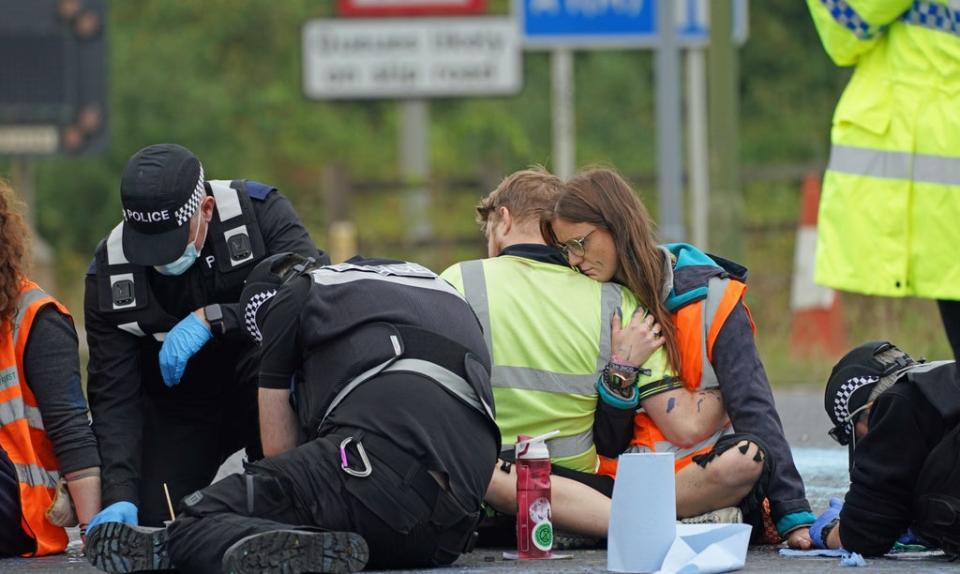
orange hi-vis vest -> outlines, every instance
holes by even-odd
[[[39,288],[35,283],[25,280],[22,284],[18,304],[13,317],[0,323],[0,444],[14,465],[18,476],[22,514],[23,531],[36,542],[36,549],[24,556],[41,556],[63,552],[68,542],[67,531],[48,522],[46,514],[54,499],[56,484],[59,477],[58,464],[50,439],[45,431],[37,402],[24,377],[23,363],[24,353],[31,327],[38,311],[46,305],[54,305],[62,313],[69,316],[67,309]]]
[[[690,391],[707,390],[719,387],[719,382],[712,364],[714,344],[722,327],[738,303],[742,301],[747,284],[728,276],[714,276],[707,281],[705,297],[684,304],[673,311],[672,318],[676,327],[678,348],[681,362],[680,376],[685,388]],[[641,410],[634,416],[634,433],[629,448],[624,452],[673,452],[675,456],[675,473],[690,464],[695,456],[709,452],[720,437],[733,431],[728,425],[699,443],[687,448],[678,447],[670,442],[647,414]],[[597,474],[616,477],[617,460],[601,456]],[[755,333],[755,325],[750,317],[751,325]],[[749,315],[749,310],[744,302],[744,307]]]

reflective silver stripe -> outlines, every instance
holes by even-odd
[[[482,327],[484,338],[493,361],[493,351],[488,299],[483,265],[482,261],[473,260],[465,262],[460,264],[464,295],[465,299],[473,309]]]
[[[703,390],[718,388],[719,384],[718,378],[709,358],[707,350],[708,335],[713,324],[720,305],[730,280],[713,277],[708,280],[708,293],[702,310],[703,332],[701,341],[702,365],[701,380],[698,389]]]
[[[370,380],[381,373],[403,371],[417,373],[423,375],[463,400],[482,415],[494,420],[493,410],[475,391],[465,379],[443,367],[434,363],[419,359],[398,359],[394,357],[365,371],[352,380],[334,397],[326,411],[320,425],[330,414],[348,395],[360,385]]]
[[[593,375],[594,380],[610,360],[612,354],[611,329],[612,316],[621,303],[621,291],[619,286],[613,283],[602,283],[601,290],[601,321],[600,338],[598,344],[599,354],[597,360],[596,372]]]
[[[680,459],[715,444],[721,437],[727,434],[732,434],[733,428],[729,425],[716,432],[706,439],[691,447],[684,449],[666,441],[659,441],[655,443],[655,452],[670,452],[674,453],[676,459]]]
[[[960,35],[960,12],[948,5],[925,1],[915,1],[909,10],[899,18],[906,23],[923,27],[938,31],[955,35]]]
[[[39,430],[43,430],[45,429],[40,411],[37,407],[24,404],[24,413],[29,427]]]
[[[573,435],[554,438],[546,441],[549,452],[551,458],[560,458],[571,457],[581,455],[593,448],[594,444],[594,438],[591,428],[581,433]]]
[[[383,362],[368,369],[353,379],[342,388],[335,396],[326,410],[318,428],[322,425],[325,420],[330,414],[356,387],[377,375],[392,363],[396,361],[399,356],[399,351],[396,355]]]
[[[25,418],[24,405],[21,397],[15,397],[0,404],[0,426],[6,425],[18,420]]]
[[[129,262],[125,256],[122,243],[122,233],[123,223],[119,223],[110,233],[107,240],[107,261],[109,265],[127,264]]]
[[[924,373],[933,370],[947,364],[955,361],[943,360],[939,361],[933,361],[920,364],[914,367],[910,367],[908,370],[910,374],[919,373]]]
[[[19,482],[27,484],[31,486],[43,486],[49,488],[55,488],[57,481],[59,478],[59,473],[55,471],[49,471],[37,465],[14,464],[18,477]]]
[[[29,427],[39,430],[44,430],[44,427],[39,409],[25,404],[21,395],[10,399],[0,404],[0,426],[10,424],[18,420],[26,420]]]
[[[530,368],[494,365],[491,375],[491,384],[496,387],[541,391],[565,394],[575,394],[591,396],[596,394],[595,385],[599,373],[581,374],[565,374]]]
[[[479,396],[471,385],[461,376],[437,364],[420,359],[402,358],[389,365],[383,372],[407,371],[421,374],[431,379],[465,402],[481,414],[486,416],[491,420],[495,419],[492,408]]]
[[[323,268],[310,272],[315,283],[323,285],[335,285],[344,284],[356,281],[366,280],[383,281],[389,283],[444,292],[463,299],[462,295],[448,283],[435,275],[431,278],[405,277],[397,275],[385,275],[372,271],[350,271],[340,272]]]
[[[960,185],[960,157],[937,156],[895,151],[889,151],[840,145],[832,146],[828,170],[846,174],[947,185]]]
[[[146,337],[147,333],[141,327],[138,322],[130,322],[128,323],[118,324],[117,327],[126,332],[139,337]],[[163,342],[167,333],[165,332],[151,333],[152,338],[159,342]]]
[[[118,324],[117,326],[119,329],[139,337],[143,337],[147,334],[143,331],[138,322],[130,322],[128,323]]]
[[[0,392],[19,384],[19,379],[17,367],[15,365],[10,367],[0,370]]]
[[[242,207],[236,190],[230,187],[231,181],[225,180],[208,180],[216,203],[216,208],[221,222],[225,222],[231,219],[242,215]]]
[[[12,341],[16,344],[20,329],[23,321],[30,306],[34,303],[48,296],[45,292],[38,288],[33,288],[21,294],[18,300],[15,312],[12,318]]]

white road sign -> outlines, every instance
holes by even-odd
[[[457,96],[503,95],[519,92],[522,81],[521,47],[515,23],[508,17],[464,17],[452,18],[365,19],[361,20],[319,19],[308,21],[303,29],[303,87],[307,97],[319,99],[389,98],[411,98]]]

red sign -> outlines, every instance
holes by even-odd
[[[362,17],[407,16],[480,14],[486,11],[486,0],[338,0],[338,11],[341,16]]]

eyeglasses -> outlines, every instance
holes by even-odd
[[[597,229],[596,228],[579,238],[572,238],[562,243],[557,247],[568,257],[572,254],[578,257],[584,257],[586,241]]]

